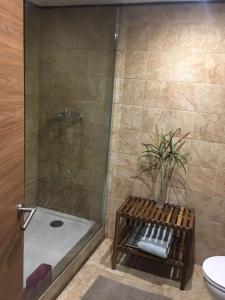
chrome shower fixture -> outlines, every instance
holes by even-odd
[[[57,113],[55,116],[55,119],[63,121],[79,121],[83,120],[83,115],[79,113],[72,112],[70,108],[66,108],[65,111]]]

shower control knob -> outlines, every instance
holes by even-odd
[[[70,176],[72,175],[72,170],[65,170],[64,173],[64,175],[69,177]]]

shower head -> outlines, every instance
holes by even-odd
[[[63,121],[67,121],[72,122],[79,121],[83,120],[83,115],[79,113],[76,113],[70,110],[71,109],[67,109],[63,112],[60,112],[55,115],[55,119],[58,120]]]

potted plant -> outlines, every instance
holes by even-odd
[[[159,206],[163,206],[165,202],[167,196],[167,192],[174,174],[177,169],[182,168],[186,174],[187,157],[182,151],[183,147],[190,132],[182,135],[180,128],[173,130],[168,131],[167,133],[159,132],[156,126],[156,131],[152,139],[151,143],[146,144],[142,143],[144,145],[145,149],[141,156],[144,161],[144,167],[143,171],[151,175],[151,180],[153,181],[154,195],[155,200],[157,201]]]

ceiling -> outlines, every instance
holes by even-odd
[[[164,1],[156,0],[29,0],[27,1],[31,2],[36,5],[41,6],[65,6],[84,5],[91,5],[120,4],[126,4],[143,3],[172,2],[188,2],[185,0],[178,0],[180,1],[174,0],[168,0]],[[196,0],[191,0],[194,2],[208,2],[205,0],[200,1]]]

